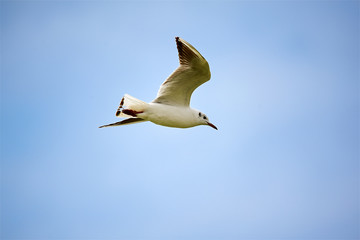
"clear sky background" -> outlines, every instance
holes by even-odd
[[[306,239],[359,239],[359,1],[353,1],[150,1],[1,1],[1,239],[76,239],[163,240]],[[187,129],[174,129],[147,123],[102,129],[97,126],[118,121],[114,114],[123,95],[127,93],[145,101],[154,99],[160,85],[179,64],[174,36],[180,36],[196,47],[209,62],[212,74],[211,80],[196,90],[192,98],[192,106],[206,113],[219,130],[204,126]]]

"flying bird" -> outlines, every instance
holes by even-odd
[[[127,118],[121,121],[106,125],[100,126],[99,128],[116,126],[144,122],[149,121],[159,125],[178,128],[187,128],[202,125],[207,125],[217,130],[217,127],[211,123],[206,115],[199,111],[190,107],[190,101],[193,91],[202,84],[210,80],[211,75],[208,62],[205,59],[192,45],[179,37],[175,37],[176,41],[180,65],[161,85],[156,98],[152,102],[148,103],[135,98],[127,94],[124,95],[116,112],[117,117]]]

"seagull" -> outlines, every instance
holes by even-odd
[[[188,128],[200,125],[207,125],[217,130],[216,126],[210,122],[208,117],[200,111],[190,107],[190,101],[193,91],[198,87],[209,80],[211,76],[208,62],[205,59],[191,44],[179,37],[175,37],[178,53],[180,65],[161,85],[156,98],[152,102],[147,103],[131,96],[127,94],[124,95],[116,112],[116,117],[126,118],[124,120],[110,124],[101,126],[98,128],[118,126],[149,121],[156,124],[169,127],[180,128]]]

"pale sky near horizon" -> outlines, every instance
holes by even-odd
[[[1,37],[1,240],[30,239],[36,240],[57,239],[145,240],[150,239],[223,240],[246,239],[297,239],[301,240],[328,239],[359,240],[359,1],[354,1],[54,1],[0,1]],[[180,36],[197,48],[210,64],[212,79],[194,91],[191,106],[204,112],[219,130],[204,126],[186,129],[169,128],[147,123],[102,129],[97,126],[118,121],[114,113],[125,92],[146,102],[154,99],[160,85],[178,65],[175,36]]]

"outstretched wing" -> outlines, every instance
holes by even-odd
[[[210,79],[211,75],[208,63],[202,55],[190,44],[184,40],[178,37],[175,37],[179,56],[180,65],[165,81],[160,87],[156,99],[152,102],[172,105],[185,106],[189,106],[191,96],[193,92],[197,87],[206,82]]]
[[[114,123],[101,126],[98,128],[110,127],[122,125],[125,125],[130,124],[143,122],[148,121],[140,118],[127,118],[127,119],[117,122]]]

